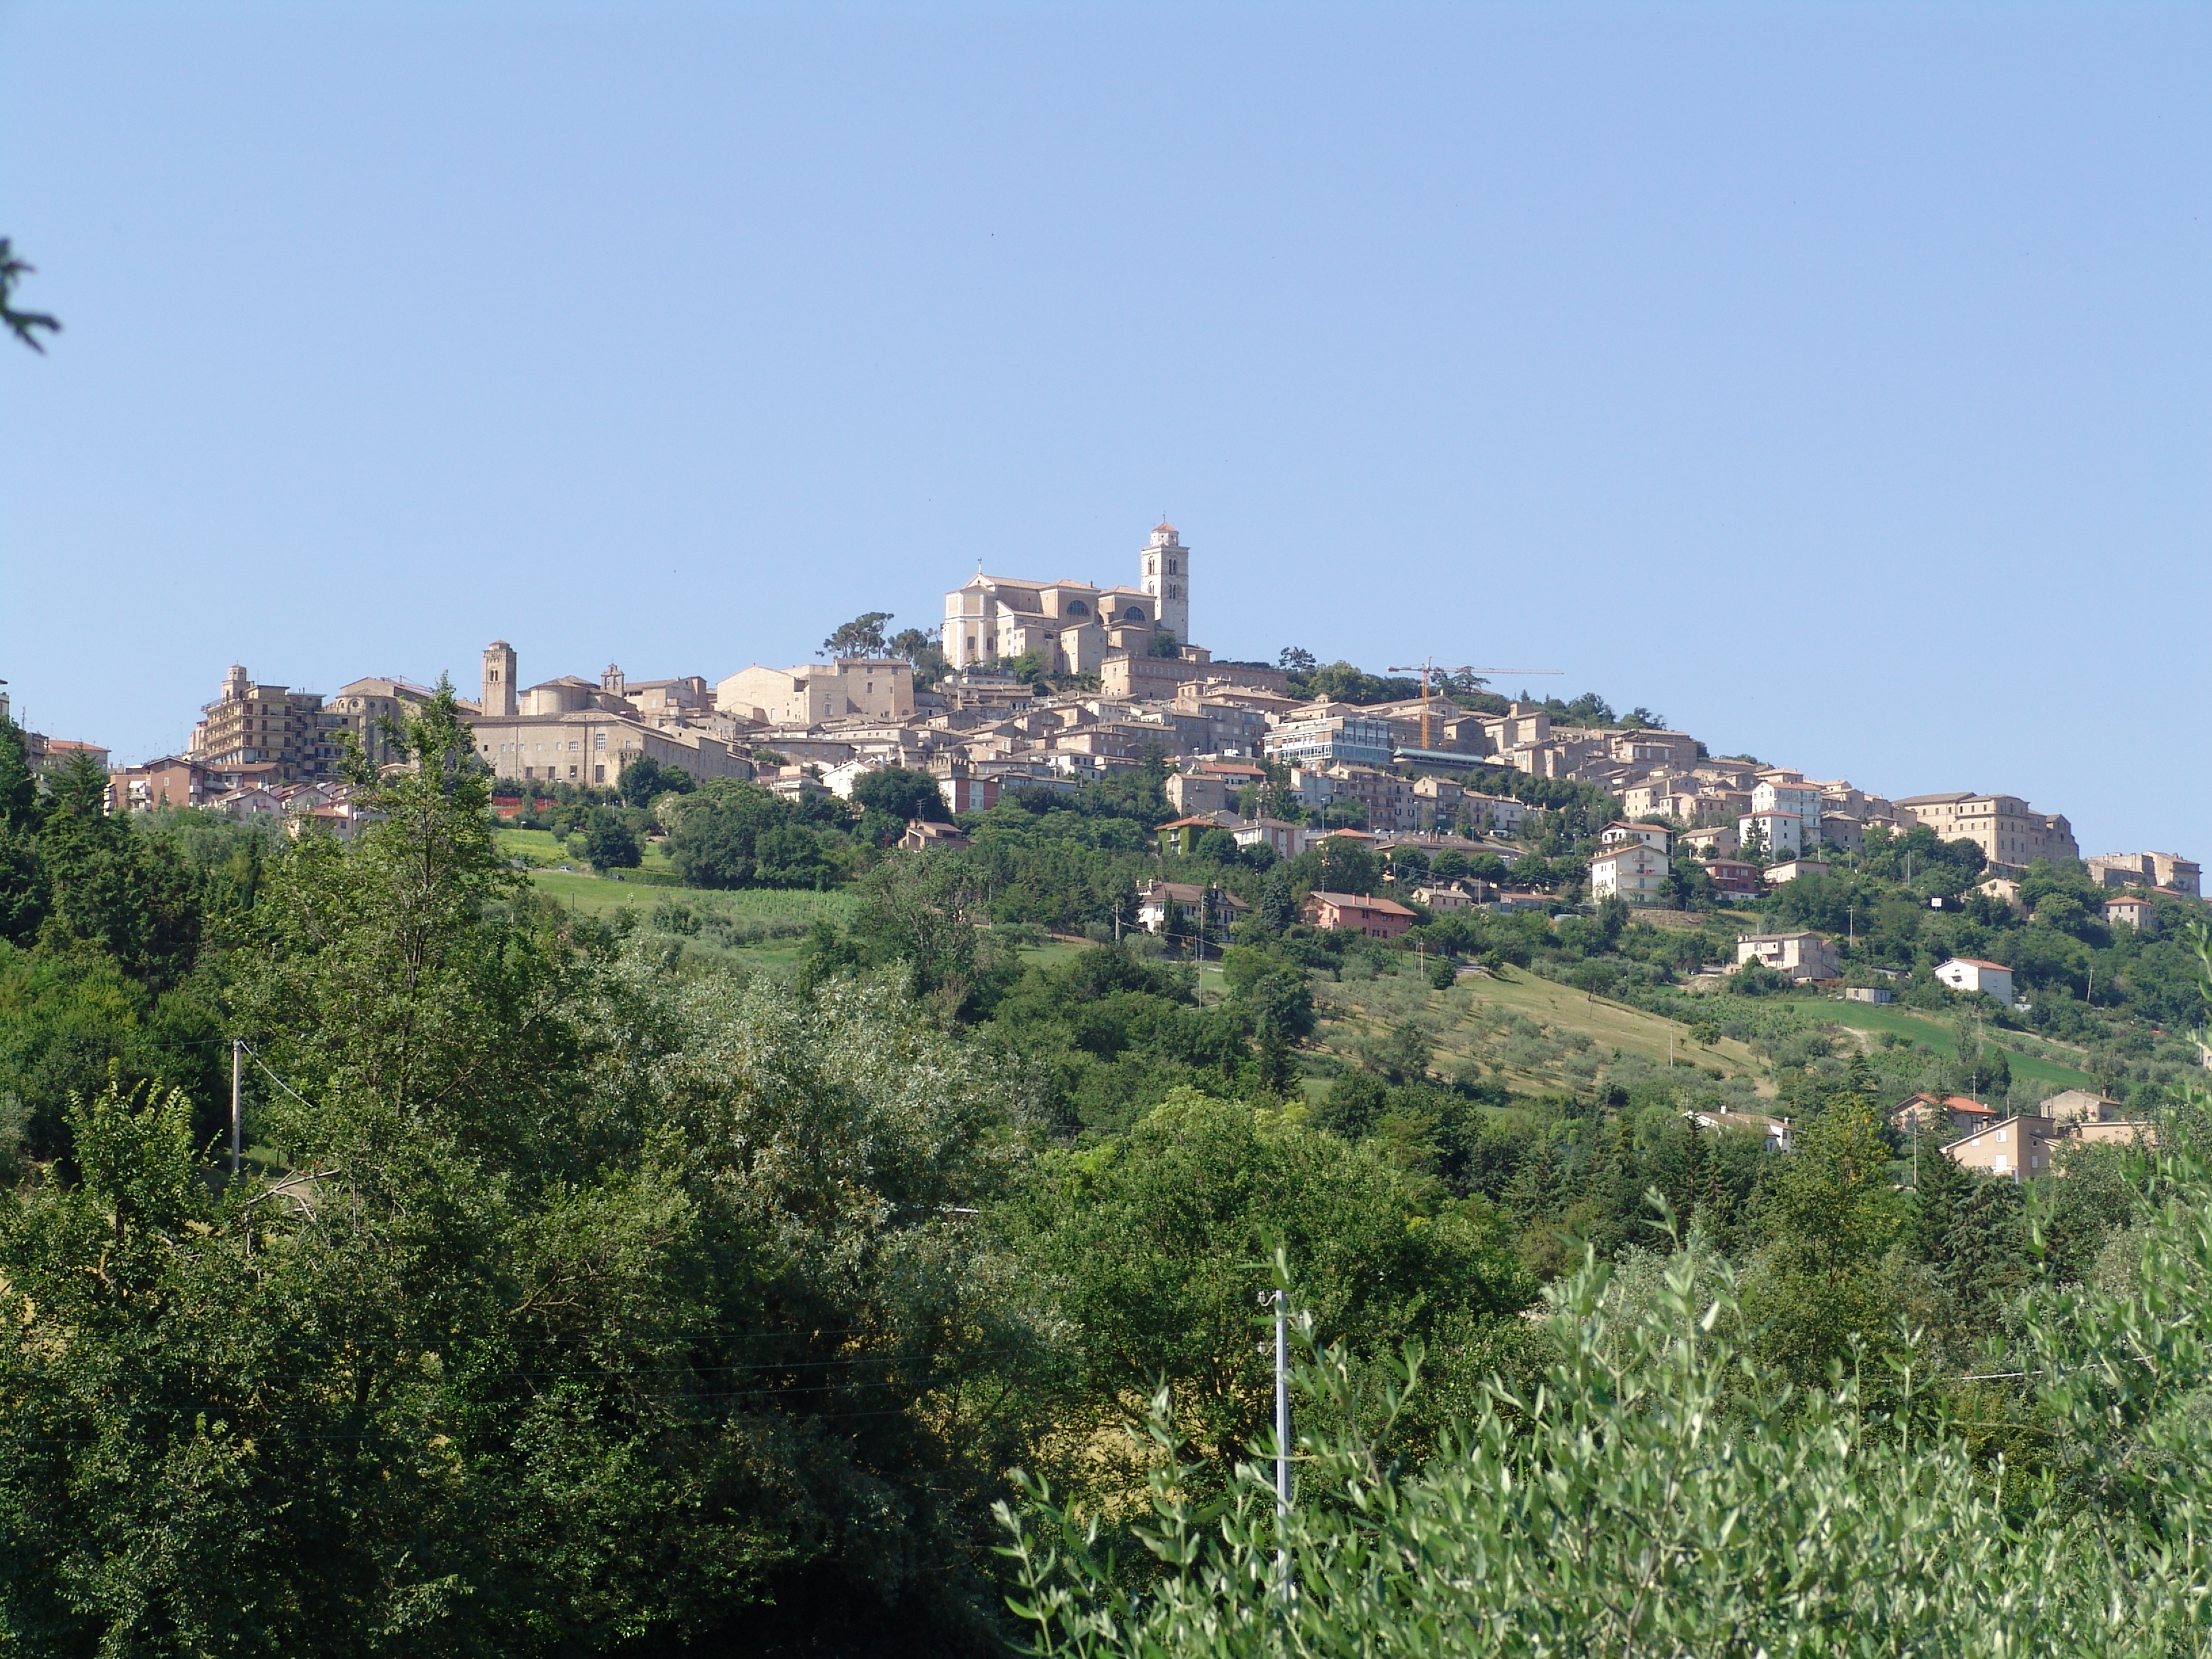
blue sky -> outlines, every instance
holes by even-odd
[[[1165,510],[1196,551],[1193,634],[1218,653],[1557,665],[1555,688],[1652,707],[1711,743],[1887,793],[2002,788],[2071,816],[2087,852],[2151,846],[2212,854],[2203,648],[2212,387],[2212,9],[1996,7],[177,6],[0,3],[0,228],[40,269],[21,297],[66,322],[48,356],[0,349],[0,668],[33,724],[139,757],[179,746],[228,664],[324,691],[369,672],[472,683],[485,641],[514,641],[526,681],[619,662],[634,678],[805,659],[834,624],[866,608],[927,626],[978,560],[997,572],[1130,580],[1146,529]]]

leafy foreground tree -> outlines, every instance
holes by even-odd
[[[997,1196],[1009,1154],[994,1083],[888,982],[838,982],[805,1002],[774,986],[671,977],[652,957],[536,905],[495,857],[467,730],[443,696],[409,733],[419,771],[377,793],[382,818],[351,846],[307,836],[274,869],[254,944],[238,951],[235,1016],[261,1058],[246,1177],[217,1182],[175,1092],[112,1086],[70,1109],[68,1150],[0,1199],[0,1645],[46,1655],[581,1653],[744,1637],[756,1651],[803,1627],[854,1650],[963,1652],[991,1626],[986,1503],[1018,1447],[997,1378],[1028,1351],[1033,1322],[964,1218]]]
[[[1099,1527],[1032,1481],[1027,1516],[1003,1510],[1037,1653],[1069,1656],[1405,1655],[2144,1655],[2203,1652],[2212,1636],[2212,1420],[2203,1407],[2212,1380],[2212,1180],[2169,1165],[2178,1192],[2142,1232],[2130,1290],[2044,1293],[2026,1305],[2032,1380],[2021,1407],[2051,1452],[2030,1480],[1978,1455],[1908,1363],[1899,1373],[1896,1410],[1877,1415],[1842,1370],[1829,1389],[1801,1394],[1750,1355],[1735,1334],[1741,1311],[1730,1270],[1695,1248],[1676,1255],[1638,1307],[1609,1292],[1608,1269],[1595,1261],[1547,1292],[1563,1358],[1538,1390],[1494,1388],[1488,1407],[1418,1474],[1397,1467],[1390,1434],[1421,1378],[1415,1352],[1395,1384],[1362,1408],[1354,1370],[1334,1347],[1313,1355],[1298,1373],[1306,1409],[1341,1429],[1297,1437],[1296,1504],[1278,1520],[1268,1441],[1257,1443],[1225,1498],[1200,1504],[1172,1466],[1154,1474],[1147,1544],[1164,1575],[1143,1589],[1098,1549]],[[1164,1453],[1177,1443],[1161,1409],[1152,1430]]]

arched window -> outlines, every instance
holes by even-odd
[[[1142,623],[1146,619],[1145,614],[1140,606],[1132,605],[1125,612],[1125,620]]]
[[[1071,601],[1066,607],[1066,612],[1069,616],[1077,617],[1088,616],[1088,606],[1080,599]]]

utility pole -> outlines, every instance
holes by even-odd
[[[240,1176],[242,1148],[242,1040],[233,1038],[232,1048],[230,1174],[234,1180]]]

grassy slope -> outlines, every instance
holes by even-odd
[[[1913,1040],[1948,1058],[1957,1054],[1956,1034],[1948,1023],[1898,1006],[1840,1002],[1825,1006],[1820,1015],[1848,1029],[1877,1034],[1888,1032]],[[2057,1057],[2065,1052],[2053,1044],[1992,1029],[1986,1034],[1990,1045],[2005,1049],[2012,1075],[2021,1080],[2050,1084],[2061,1088],[2095,1088],[2094,1077]]]
[[[1316,987],[1327,1022],[1319,1034],[1321,1042],[1346,1059],[1361,1037],[1380,1036],[1394,1023],[1407,1022],[1421,1028],[1435,1046],[1434,1070],[1448,1073],[1465,1061],[1498,1059],[1502,1045],[1496,1036],[1483,1037],[1478,1014],[1486,1011],[1520,1015],[1550,1032],[1582,1032],[1592,1041],[1589,1053],[1601,1064],[1615,1049],[1641,1056],[1664,1068],[1671,1054],[1677,1064],[1753,1079],[1762,1093],[1772,1092],[1761,1063],[1747,1045],[1725,1037],[1711,1048],[1695,1042],[1678,1023],[1585,994],[1517,969],[1507,969],[1507,978],[1463,976],[1449,992],[1432,991],[1410,973],[1380,979]],[[1528,1069],[1509,1064],[1505,1079],[1517,1092],[1534,1092],[1568,1086],[1568,1079],[1557,1065]]]

